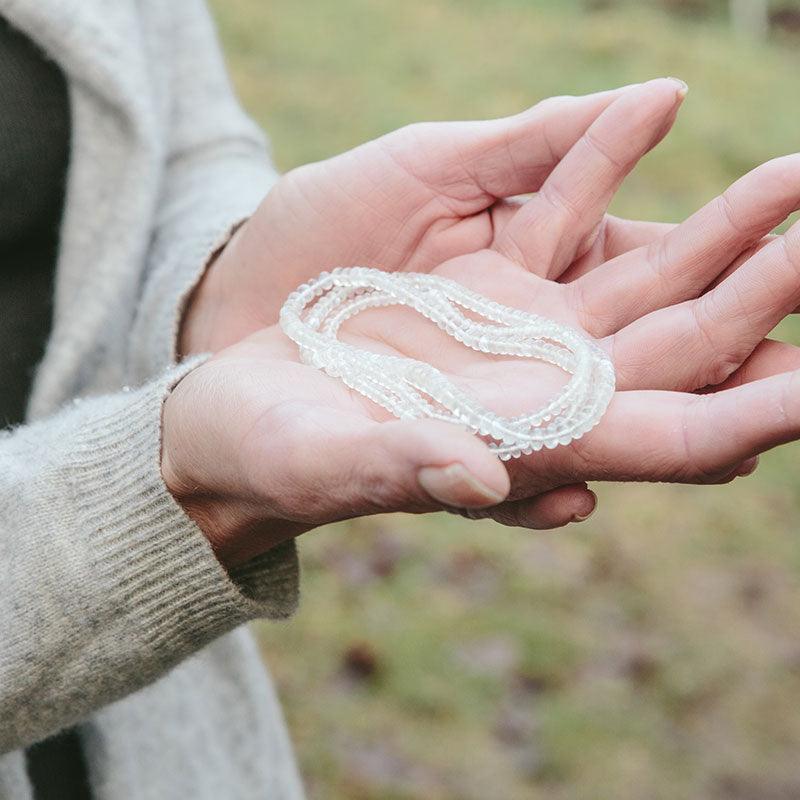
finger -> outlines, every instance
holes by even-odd
[[[704,485],[722,485],[730,483],[740,477],[746,477],[754,473],[759,463],[759,456],[755,456],[745,460],[732,469],[715,480],[711,480],[703,481]]]
[[[512,471],[512,498],[525,495],[531,482],[541,492],[541,475],[552,475],[554,480],[666,481],[688,483],[715,483],[723,479],[748,459],[776,446],[800,437],[800,371],[778,375],[714,394],[698,395],[670,392],[622,392],[617,394],[602,421],[592,432],[568,447],[540,453],[508,463]]]
[[[735,477],[747,477],[756,472],[760,462],[760,456],[754,456],[741,463],[735,472]]]
[[[740,255],[727,269],[717,277],[708,288],[707,291],[712,289],[728,277],[739,268],[742,264],[746,262],[761,249],[775,239],[778,235],[772,234],[764,237],[758,242]],[[795,314],[800,313],[800,306],[792,310]]]
[[[629,220],[606,214],[604,221],[597,239],[588,252],[568,267],[559,278],[559,282],[566,283],[574,281],[609,260],[636,249],[648,245],[664,236],[677,225],[669,223]]]
[[[642,246],[647,245],[661,238],[678,226],[674,223],[632,220],[621,218],[607,214],[604,256],[608,259],[613,258]]]
[[[800,347],[783,342],[765,338],[756,348],[746,361],[725,381],[715,388],[717,391],[735,387],[771,376],[800,369]]]
[[[614,338],[613,348],[615,363],[619,366],[625,385],[641,387],[691,390],[720,384],[738,369],[773,328],[800,304],[800,222],[782,236],[771,240],[719,285],[699,298],[648,315],[623,329]]]
[[[431,420],[373,422],[363,434],[355,438],[348,436],[346,447],[339,436],[330,438],[330,452],[319,452],[320,461],[328,460],[326,474],[328,483],[338,485],[345,494],[344,505],[350,505],[359,514],[387,511],[427,511],[451,506],[478,508],[494,505],[504,500],[509,490],[509,479],[503,464],[482,441],[458,426]]]
[[[685,92],[685,85],[670,79],[658,79],[632,89],[618,98],[597,118],[552,171],[537,194],[526,203],[506,226],[495,246],[500,252],[532,270],[551,278],[557,278],[571,262],[588,250],[595,238],[609,202],[625,177],[642,157],[669,131]]]
[[[606,214],[596,239],[587,253],[574,261],[562,274],[558,280],[562,283],[571,282],[608,261],[636,249],[650,244],[678,226],[674,223],[632,220]],[[492,208],[493,224],[496,238],[500,236],[508,223],[527,200],[521,197],[513,197],[498,201]]]
[[[534,530],[546,530],[559,528],[571,523],[585,521],[596,510],[597,496],[583,483],[559,487],[528,499],[505,502],[490,508],[471,510],[457,510],[459,514],[471,519],[483,519],[488,518],[506,526],[527,528]]]
[[[777,237],[774,235],[767,235],[743,252],[718,276],[714,280],[706,289],[707,292],[718,285],[745,263],[761,249]]]
[[[438,125],[441,137],[457,157],[458,168],[464,172],[460,175],[439,173],[441,188],[451,187],[453,177],[468,178],[491,200],[537,191],[553,169],[592,124],[614,101],[635,89],[634,85],[582,96],[562,96],[545,99],[529,109],[513,116],[494,120]]]
[[[706,289],[707,292],[712,289],[728,277],[739,268],[742,264],[747,262],[753,255],[776,238],[777,234],[771,234],[764,237],[758,242],[740,254]],[[794,309],[793,313],[800,313],[800,307]]]
[[[651,311],[698,296],[743,252],[754,245],[800,206],[800,153],[773,160],[757,168],[736,182],[722,195],[711,202],[683,223],[650,245],[621,256],[586,274],[574,283],[576,300],[582,311],[582,317],[596,337],[612,333]]]
[[[567,96],[549,98],[516,115],[492,120],[416,123],[382,137],[376,142],[400,166],[432,190],[435,195],[446,198],[460,217],[474,214],[491,206],[497,199],[537,191],[555,166],[599,115],[615,100],[633,88],[628,86],[579,97]]]

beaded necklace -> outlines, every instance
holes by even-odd
[[[325,272],[289,295],[280,312],[280,324],[287,336],[297,344],[303,362],[325,372],[400,418],[431,418],[456,423],[489,440],[489,446],[503,461],[546,448],[551,449],[580,438],[600,421],[615,391],[614,367],[606,353],[583,333],[544,317],[498,304],[451,280],[435,275],[416,273],[389,273],[362,266]],[[340,325],[364,310],[401,304],[412,308],[467,347],[485,353],[533,358],[556,365],[572,377],[546,405],[532,412],[513,417],[503,417],[487,409],[431,365],[415,359],[365,351],[338,339]],[[470,311],[487,321],[475,322],[463,313]]]

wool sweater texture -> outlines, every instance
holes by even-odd
[[[231,90],[208,13],[199,0],[0,0],[0,14],[35,41],[64,71],[68,84],[72,124],[72,142],[55,286],[53,333],[36,378],[27,424],[0,434],[0,799],[27,800],[31,795],[23,748],[67,726],[80,726],[93,794],[98,800],[183,798],[302,798],[302,790],[279,705],[257,648],[244,623],[255,618],[285,619],[296,608],[299,572],[293,543],[280,546],[229,574],[220,566],[202,533],[168,493],[160,474],[161,412],[168,391],[196,362],[176,363],[176,335],[183,306],[211,258],[238,224],[250,215],[275,179],[260,132],[240,109]]]

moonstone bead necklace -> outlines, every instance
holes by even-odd
[[[600,421],[614,393],[615,377],[612,363],[604,351],[583,333],[554,321],[494,302],[453,281],[436,275],[413,273],[389,273],[362,266],[325,272],[291,293],[281,309],[280,324],[286,335],[298,345],[302,361],[327,373],[402,419],[426,417],[459,424],[484,438],[502,460],[569,443],[592,429]],[[537,410],[514,417],[503,417],[487,409],[433,366],[415,359],[366,351],[338,339],[341,324],[364,310],[395,305],[409,306],[468,348],[485,353],[533,358],[556,365],[572,377],[547,404]],[[477,322],[465,315],[465,309],[487,321]]]

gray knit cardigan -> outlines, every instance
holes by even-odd
[[[72,148],[57,276],[53,335],[37,376],[28,425],[0,434],[0,799],[30,798],[23,748],[66,726],[79,724],[85,743],[91,783],[97,800],[139,800],[302,797],[302,791],[279,706],[251,635],[242,624],[255,617],[286,618],[296,606],[298,573],[294,545],[280,547],[229,576],[215,558],[202,534],[167,492],[160,475],[160,417],[164,396],[189,365],[175,365],[176,332],[182,305],[210,258],[236,224],[249,215],[275,179],[260,133],[240,109],[232,93],[207,11],[198,0],[0,0],[0,14],[36,41],[67,75],[72,113]]]

